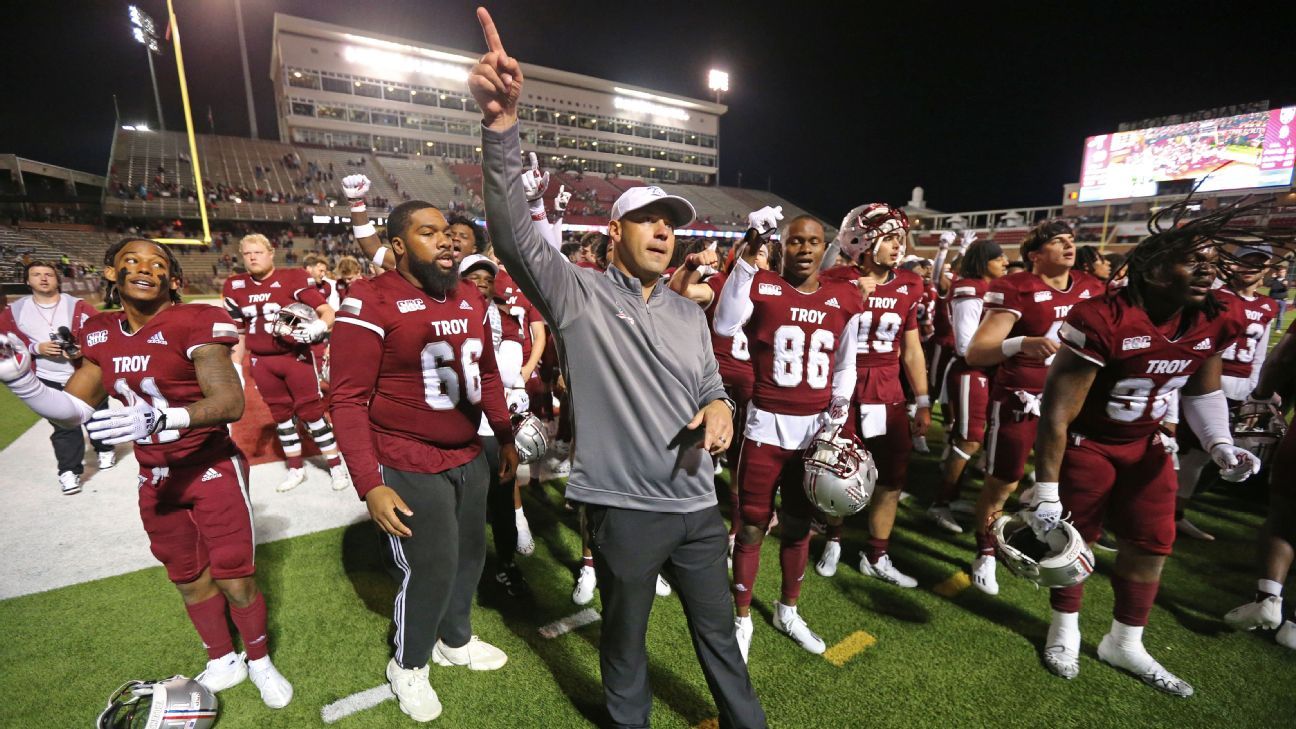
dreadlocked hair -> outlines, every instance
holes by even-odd
[[[1128,253],[1125,263],[1129,284],[1124,291],[1131,303],[1141,307],[1145,299],[1144,288],[1149,277],[1155,269],[1191,255],[1195,252],[1211,249],[1217,253],[1217,266],[1223,273],[1243,263],[1236,251],[1242,247],[1268,246],[1275,254],[1281,256],[1283,251],[1296,250],[1296,234],[1276,234],[1266,229],[1262,219],[1276,207],[1277,196],[1247,196],[1194,217],[1190,217],[1200,206],[1192,201],[1195,190],[1184,199],[1157,211],[1148,221],[1149,234]],[[1201,309],[1207,318],[1215,318],[1224,308],[1214,296],[1209,295]]]
[[[182,289],[184,281],[182,267],[175,253],[168,247],[147,238],[137,237],[128,237],[120,240],[108,248],[104,255],[103,262],[103,270],[115,269],[115,258],[129,243],[140,241],[150,243],[163,251],[168,261],[169,274],[171,278],[181,282]],[[120,308],[121,302],[118,284],[104,278],[105,288],[104,298],[106,308],[113,309]],[[168,291],[172,303],[183,303],[179,288]]]

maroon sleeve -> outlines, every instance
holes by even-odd
[[[295,269],[301,273],[301,280],[295,284],[298,288],[294,292],[294,297],[298,300],[314,309],[327,304],[327,300],[325,298],[316,287],[312,278],[306,275],[305,271],[301,269]]]
[[[97,313],[84,299],[77,299],[73,312],[71,331],[74,339],[79,340],[81,332],[86,322]]]
[[[984,296],[984,309],[989,310],[1002,310],[1011,312],[1019,319],[1023,313],[1015,277],[1005,276],[995,280],[990,284],[989,289]]]
[[[479,362],[482,390],[482,409],[491,428],[500,445],[513,444],[514,440],[510,416],[493,348],[487,340]],[[488,322],[485,329],[490,332],[490,326]]]
[[[192,310],[189,314],[189,329],[184,346],[185,357],[191,359],[195,349],[208,344],[224,344],[232,347],[238,343],[238,330],[228,313],[219,307],[202,304],[189,305]]]
[[[12,312],[13,307],[7,307],[2,311],[0,311],[0,334],[7,333],[12,333],[19,337],[23,342],[29,353],[34,354],[33,348],[35,344],[18,326]]]
[[[1058,333],[1062,342],[1081,357],[1100,367],[1105,366],[1113,351],[1111,338],[1115,328],[1114,322],[1110,321],[1107,299],[1090,299],[1074,305]]]
[[[358,325],[355,320],[366,321],[358,316],[340,316],[332,332],[331,345],[334,352],[347,352],[347,357],[333,357],[330,375],[330,410],[338,446],[343,455],[357,492],[362,501],[370,490],[382,484],[378,461],[373,446],[368,406],[376,387],[379,367],[383,352],[383,339],[377,330],[381,328],[369,321]],[[349,293],[356,297],[358,287],[353,287]]]

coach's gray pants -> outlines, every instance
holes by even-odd
[[[734,611],[726,562],[728,532],[717,507],[682,515],[585,505],[603,609],[600,660],[606,704],[614,727],[650,727],[651,696],[645,635],[659,571],[665,575],[682,601],[695,650],[718,710],[721,728],[758,729],[766,726],[766,718],[753,689],[734,634]]]
[[[394,606],[395,638],[395,659],[406,670],[426,665],[438,637],[450,647],[462,647],[471,639],[471,610],[474,594],[483,568],[486,549],[485,519],[488,478],[485,454],[480,454],[466,465],[435,474],[414,473],[383,466],[383,483],[395,490],[413,512],[413,516],[398,515],[413,534],[405,539],[387,535],[390,551],[402,578]]]

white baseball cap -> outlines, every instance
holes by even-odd
[[[683,197],[669,194],[658,186],[636,186],[628,189],[614,203],[610,216],[610,220],[619,220],[629,213],[655,203],[659,203],[667,207],[672,218],[671,223],[677,228],[687,225],[696,218],[695,207]]]
[[[460,276],[464,276],[472,269],[478,267],[483,267],[488,269],[492,275],[498,275],[498,267],[496,263],[489,258],[480,254],[472,254],[462,259],[459,265],[458,271]]]

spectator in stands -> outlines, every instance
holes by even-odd
[[[61,280],[59,272],[52,262],[36,260],[25,266],[24,279],[32,294],[19,298],[0,314],[0,332],[11,332],[21,337],[33,356],[37,377],[49,387],[61,390],[79,365],[81,354],[78,343],[82,325],[96,312],[87,303],[60,290]],[[80,426],[68,428],[56,424],[50,437],[58,464],[58,479],[64,496],[80,493],[85,451],[85,439]],[[116,463],[114,448],[94,440],[100,470],[110,468]]]

